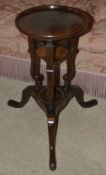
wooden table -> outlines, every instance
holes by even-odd
[[[41,6],[28,9],[20,13],[16,18],[16,25],[19,30],[28,36],[29,50],[31,58],[31,75],[34,81],[35,81],[35,85],[26,87],[23,91],[22,96],[21,102],[17,102],[13,100],[9,100],[8,105],[17,108],[23,107],[28,101],[31,96],[35,99],[38,104],[45,112],[47,116],[48,127],[49,139],[50,161],[50,169],[55,171],[56,167],[56,161],[55,148],[56,136],[58,124],[58,120],[59,114],[63,108],[67,105],[71,98],[75,97],[78,103],[83,107],[90,107],[96,105],[97,101],[94,99],[84,103],[84,92],[80,87],[71,85],[71,82],[74,77],[76,72],[75,65],[75,59],[78,52],[78,47],[79,37],[83,35],[88,32],[91,28],[93,23],[93,18],[86,12],[80,9],[64,6],[52,5],[47,6]],[[64,86],[60,85],[60,65],[65,59],[67,63],[67,73],[63,76],[64,82]],[[40,72],[40,64],[42,58],[46,63],[47,83],[47,87],[42,84],[44,77]]]

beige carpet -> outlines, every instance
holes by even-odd
[[[57,170],[53,172],[50,171],[48,167],[48,160],[49,156],[48,149],[48,138],[47,125],[46,118],[44,113],[36,104],[32,98],[29,102],[25,107],[21,109],[15,109],[7,106],[8,99],[12,98],[20,100],[22,90],[28,83],[17,81],[5,79],[1,77],[0,80],[0,175],[51,175],[49,174],[58,175],[106,175],[106,100],[98,99],[99,105],[92,108],[87,109],[81,108],[76,102],[74,98],[65,109],[61,112],[60,117],[58,132],[57,141]],[[92,97],[87,97],[84,99],[89,99]]]

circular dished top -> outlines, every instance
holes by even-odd
[[[91,16],[86,12],[80,9],[64,6],[52,5],[48,5],[50,6],[40,6],[31,8],[24,11],[19,14],[16,18],[16,25],[19,30],[24,33],[34,38],[41,39],[52,39],[56,40],[60,39],[64,39],[78,35],[80,36],[87,32],[91,29],[93,22],[93,20]]]

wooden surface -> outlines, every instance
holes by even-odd
[[[43,6],[31,8],[27,10],[24,11],[17,16],[16,20],[16,24],[19,30],[26,34],[27,34],[36,38],[43,39],[51,38],[54,39],[63,39],[68,37],[68,38],[74,35],[76,36],[78,32],[78,35],[82,35],[83,33],[88,32],[85,30],[88,30],[90,26],[91,27],[93,20],[93,18],[86,12],[79,9],[74,8],[70,7],[62,6],[50,5],[52,6]]]

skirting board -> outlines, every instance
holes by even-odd
[[[83,89],[86,94],[93,96],[104,98],[106,99],[106,76],[105,74],[101,74],[97,73],[84,71],[80,70],[77,70],[76,73],[76,75],[73,81],[72,80],[72,84],[74,84],[78,85]],[[22,59],[15,57],[17,58],[10,56],[0,55],[0,75],[6,77],[15,79],[20,80],[26,81],[33,82],[33,81],[30,75],[30,60]],[[62,77],[66,72],[65,66],[64,68],[62,65],[61,70],[61,84],[65,83],[64,82]],[[45,75],[46,75],[46,65],[43,63],[41,63],[41,72]],[[46,84],[46,77],[45,77],[44,84]]]

